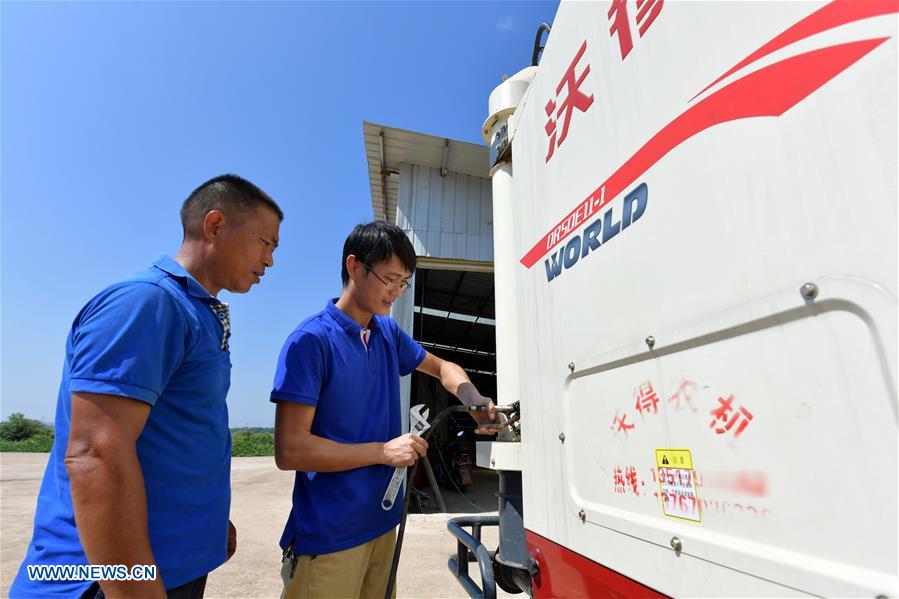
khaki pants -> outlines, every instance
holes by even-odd
[[[281,574],[285,586],[280,599],[384,599],[391,567],[395,542],[395,531],[391,530],[383,535],[364,544],[342,551],[314,556],[305,555],[295,556],[289,553],[283,558]]]

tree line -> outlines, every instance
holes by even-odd
[[[38,420],[27,418],[22,412],[11,413],[8,418],[0,423],[0,452],[48,453],[52,449],[54,438],[54,428]],[[251,427],[232,429],[232,457],[261,456],[274,456],[274,436],[272,428]]]

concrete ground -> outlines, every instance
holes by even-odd
[[[278,597],[282,587],[280,576],[280,551],[277,546],[290,506],[293,474],[276,470],[272,458],[235,458],[232,463],[232,518],[238,530],[238,547],[234,558],[209,575],[205,597]],[[0,590],[0,595],[6,597],[31,537],[36,499],[48,454],[0,453]],[[397,597],[464,599],[467,595],[448,571],[446,558],[455,553],[456,543],[446,530],[446,521],[453,516],[446,514],[411,514],[407,523],[398,576]],[[490,471],[477,470],[474,488],[463,496],[452,490],[441,489],[450,512],[463,513],[496,512],[496,476]],[[483,540],[491,550],[497,546],[496,528],[484,530]],[[499,597],[512,597],[499,589]],[[472,564],[470,572],[477,573],[476,565]]]

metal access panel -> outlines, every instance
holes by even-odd
[[[526,529],[627,577],[671,596],[896,596],[897,578],[897,221],[897,5],[893,2],[647,2],[562,3],[536,77],[510,123],[514,169],[517,323],[522,402],[522,462]]]

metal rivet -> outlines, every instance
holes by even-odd
[[[682,541],[677,537],[672,537],[670,544],[673,549],[678,553],[682,552],[683,546]]]
[[[579,517],[582,522],[585,522],[586,520],[586,514],[584,510],[580,510],[578,514]]]
[[[575,369],[575,365],[574,362],[570,362],[568,365],[569,370],[573,373]]]
[[[654,346],[656,341],[654,337],[650,335],[646,337],[645,342],[649,349],[652,349]]]
[[[806,283],[800,287],[800,292],[801,296],[806,300],[814,300],[818,296],[819,290],[817,286],[813,283]]]
[[[558,437],[561,443],[564,443],[566,438],[564,433],[560,433]]]

